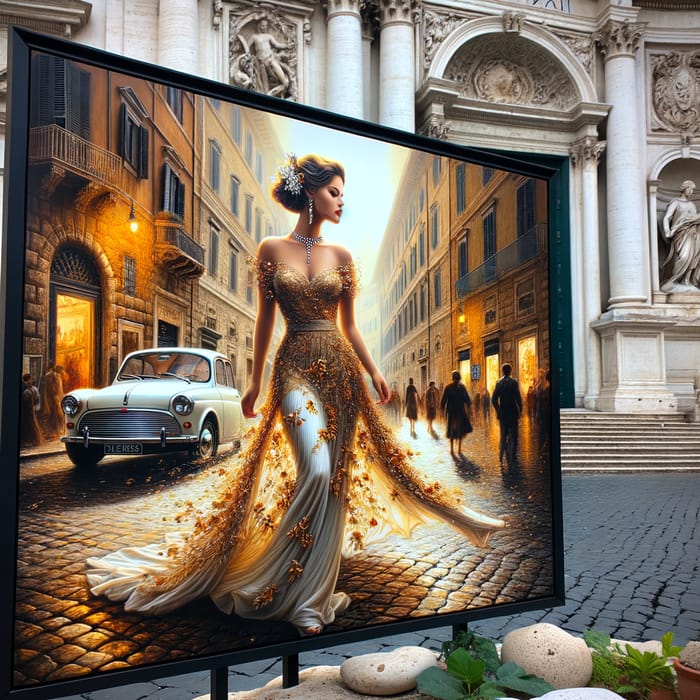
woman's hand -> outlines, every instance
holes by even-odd
[[[255,403],[259,393],[259,386],[252,384],[246,388],[241,400],[241,406],[244,417],[249,418],[254,418],[257,414],[254,409]]]
[[[379,396],[379,400],[378,403],[385,404],[389,402],[390,398],[390,390],[388,385],[382,374],[377,371],[372,376],[372,382],[375,390]]]

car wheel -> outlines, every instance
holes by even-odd
[[[85,447],[81,445],[68,443],[66,446],[66,451],[69,458],[72,463],[79,468],[92,468],[104,457],[103,446],[91,446]]]
[[[218,450],[218,440],[216,427],[214,421],[210,418],[206,418],[200,432],[198,443],[195,453],[196,457],[207,459],[215,456]]]

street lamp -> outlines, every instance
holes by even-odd
[[[131,200],[131,206],[129,215],[128,220],[129,228],[132,233],[137,233],[139,226],[135,213],[133,198]]]

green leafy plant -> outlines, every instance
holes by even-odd
[[[661,654],[648,651],[641,651],[628,644],[623,647],[617,643],[612,643],[608,635],[594,630],[584,632],[584,640],[592,651],[593,671],[589,686],[605,687],[631,700],[647,700],[654,689],[674,689],[674,676],[668,662],[671,657],[677,656],[681,648],[673,644],[673,632],[668,632],[663,635],[661,642],[662,646]]]
[[[420,692],[441,700],[490,700],[503,696],[509,691],[515,691],[529,697],[541,695],[554,689],[549,683],[538,677],[528,674],[514,663],[501,664],[495,644],[490,640],[470,632],[459,632],[455,639],[443,644],[442,654],[446,661],[446,668],[432,667],[422,672],[417,678],[417,687]]]

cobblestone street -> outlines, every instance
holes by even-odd
[[[252,622],[220,614],[207,599],[160,618],[125,613],[120,605],[90,596],[86,588],[85,559],[126,546],[159,541],[166,530],[187,528],[173,516],[187,502],[204,505],[213,497],[224,469],[237,456],[224,454],[213,464],[199,466],[168,461],[137,459],[105,461],[92,474],[70,468],[62,456],[23,461],[19,528],[21,535],[18,558],[16,679],[22,684],[83,677],[92,673],[126,668],[298,638],[293,628],[277,623]],[[417,453],[417,460],[434,481],[464,485],[470,508],[506,519],[508,527],[494,535],[488,548],[478,549],[446,525],[418,528],[411,539],[391,538],[343,562],[337,588],[352,596],[353,605],[328,628],[328,632],[551,595],[552,589],[548,463],[540,458],[527,424],[523,420],[519,466],[502,471],[497,460],[497,424],[478,425],[464,443],[465,460],[453,462],[446,438],[428,435],[422,424],[417,439],[411,439],[404,425],[399,437]]]

